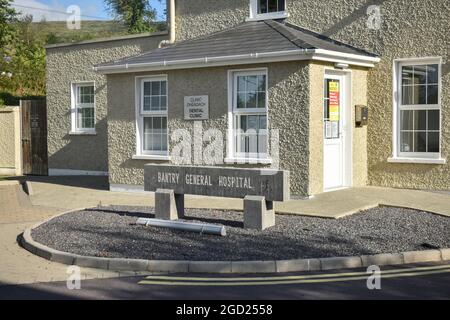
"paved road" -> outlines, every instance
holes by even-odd
[[[209,299],[232,300],[253,299],[433,299],[450,299],[450,263],[448,264],[425,264],[382,268],[381,285],[381,290],[368,290],[367,285],[367,274],[365,269],[348,270],[336,272],[300,273],[277,275],[216,275],[185,274],[181,275],[156,275],[109,279],[86,280],[81,282],[81,290],[68,290],[65,282],[54,282],[29,285],[9,286],[0,286],[0,299],[175,299],[184,300]]]

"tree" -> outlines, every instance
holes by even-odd
[[[0,50],[11,44],[14,34],[14,28],[12,24],[16,21],[16,13],[14,9],[10,5],[11,0],[0,0]]]
[[[129,33],[153,32],[157,29],[154,24],[156,17],[156,10],[151,7],[148,0],[105,0],[106,4],[109,8],[110,11],[115,18],[116,19],[122,21],[127,27]]]

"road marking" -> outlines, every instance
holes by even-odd
[[[369,275],[365,272],[356,272],[352,273],[342,273],[300,276],[278,277],[240,278],[205,278],[181,277],[159,276],[149,276],[137,283],[144,285],[188,286],[250,286],[273,285],[301,284],[304,283],[317,283],[340,282],[366,280]],[[383,279],[394,278],[412,277],[435,274],[450,273],[450,265],[446,266],[424,267],[390,270],[384,271],[381,275]]]
[[[323,279],[306,279],[296,280],[274,281],[266,281],[224,282],[197,282],[175,281],[156,281],[143,280],[137,283],[143,285],[153,285],[176,286],[253,286],[276,285],[304,284],[309,283],[322,283],[341,282],[352,281],[367,280],[367,274],[366,276],[333,278]],[[410,273],[393,274],[382,276],[382,279],[391,278],[416,277],[418,276],[447,273],[450,273],[450,269],[448,270],[441,270]]]
[[[322,274],[311,275],[293,276],[285,276],[263,277],[245,277],[223,278],[217,278],[211,277],[207,278],[203,277],[188,277],[166,276],[158,276],[156,275],[148,276],[144,279],[153,280],[180,280],[203,281],[231,281],[258,281],[265,280],[263,281],[278,280],[296,280],[300,279],[321,278],[329,278],[349,276],[367,275],[366,271],[361,272],[342,273]],[[444,269],[450,268],[450,265],[446,265],[442,266],[419,267],[411,268],[407,268],[397,269],[382,271],[382,275],[385,274],[399,273],[417,271],[426,271]]]

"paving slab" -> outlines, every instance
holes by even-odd
[[[375,187],[362,187],[360,188],[351,188],[320,194],[306,200],[296,199],[281,203],[275,202],[275,211],[279,214],[295,214],[328,218],[340,218],[346,216],[381,205],[402,207],[431,212],[450,217],[450,194],[443,192],[436,192]],[[39,181],[31,183],[34,193],[31,200],[34,205],[71,209],[83,207],[93,207],[99,205],[119,205],[154,206],[154,193],[148,192],[137,193],[113,192],[95,187],[89,189],[89,184],[85,184],[81,187],[76,186],[76,179],[82,178],[73,178],[75,183],[57,184],[53,182]],[[223,198],[186,195],[185,204],[187,208],[197,208],[243,210],[243,200]]]

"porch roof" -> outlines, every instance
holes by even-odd
[[[167,47],[157,49],[138,55],[94,66],[94,70],[104,74],[152,70],[177,69],[223,65],[230,65],[295,60],[318,60],[372,67],[380,59],[374,54],[366,51],[332,39],[289,23],[272,20],[253,22],[246,22],[235,27],[196,39],[183,41]]]

